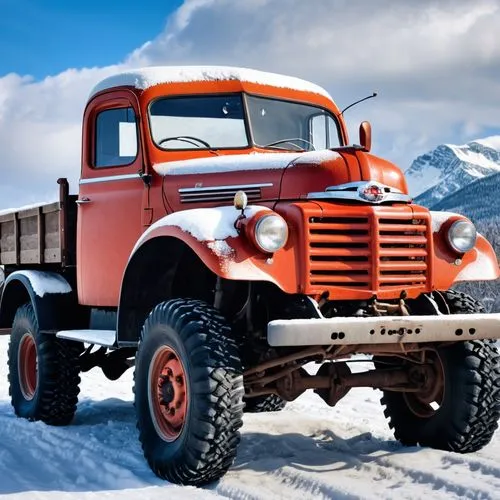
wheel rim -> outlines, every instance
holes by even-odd
[[[432,362],[428,365],[429,369],[425,371],[425,376],[424,387],[421,391],[413,393],[404,393],[404,398],[407,405],[411,412],[417,416],[423,418],[430,418],[436,414],[443,403],[445,395],[445,374],[443,364],[439,354],[435,351],[429,351],[429,357]]]
[[[37,353],[35,340],[30,333],[25,333],[20,342],[18,358],[19,376],[20,388],[23,395],[26,400],[32,400],[34,397],[37,389],[38,379]]]
[[[188,399],[186,383],[186,372],[178,354],[172,347],[162,346],[156,352],[151,363],[149,374],[149,403],[152,419],[157,433],[163,440],[171,442],[177,439],[181,433],[185,423],[188,405]]]

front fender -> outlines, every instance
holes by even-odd
[[[465,219],[462,215],[446,212],[435,212],[431,211],[434,253],[433,263],[434,277],[434,287],[441,290],[445,290],[451,287],[454,283],[466,281],[485,281],[498,279],[500,275],[500,270],[495,252],[491,245],[482,235],[478,234],[476,244],[473,249],[461,256],[451,251],[446,242],[446,228],[452,220]]]
[[[133,259],[134,255],[150,240],[161,237],[171,237],[181,240],[193,250],[207,267],[218,276],[229,280],[265,281],[273,283],[287,293],[296,293],[299,283],[295,262],[293,241],[289,241],[285,247],[271,256],[262,253],[243,235],[234,227],[240,213],[232,207],[213,208],[187,210],[168,215],[156,222],[143,234],[132,251],[129,262]],[[261,210],[270,211],[266,206],[249,206],[244,212],[249,219]]]

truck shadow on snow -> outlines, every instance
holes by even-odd
[[[168,488],[179,488],[160,480],[152,473],[143,457],[135,424],[135,413],[132,403],[116,399],[97,401],[84,399],[80,404],[74,423],[67,427],[50,427],[40,422],[30,422],[15,417],[9,404],[4,401],[0,402],[0,495],[33,491],[91,492],[143,488],[153,486]],[[370,434],[362,434],[349,439],[342,439],[324,425],[313,435],[303,435],[296,433],[284,433],[280,435],[269,435],[262,432],[246,432],[244,427],[238,456],[228,476],[237,475],[245,470],[282,475],[285,468],[292,476],[306,470],[309,475],[337,472],[356,468],[387,455],[416,452],[417,448],[403,448],[395,442],[377,439]],[[225,488],[223,480],[207,488],[222,493]],[[265,416],[273,419],[274,425],[279,424],[280,414]],[[287,429],[287,421],[284,417],[283,429]]]
[[[389,455],[416,452],[419,448],[404,448],[397,442],[378,439],[370,433],[364,433],[348,439],[344,439],[325,427],[312,435],[304,435],[296,433],[288,433],[277,435],[270,435],[263,433],[244,433],[236,461],[233,466],[233,470],[251,469],[260,472],[286,467],[309,472],[330,472],[348,469],[357,468],[363,464]]]

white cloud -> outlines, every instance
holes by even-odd
[[[186,0],[168,21],[163,33],[133,52],[119,65],[105,68],[71,69],[38,82],[26,77],[11,74],[0,78],[0,166],[2,178],[0,189],[0,208],[15,202],[30,202],[49,193],[57,176],[78,177],[80,121],[88,92],[96,81],[122,68],[154,64],[226,64],[251,67],[294,75],[311,80],[326,87],[341,106],[376,89],[381,96],[347,112],[350,125],[368,117],[374,125],[374,150],[406,167],[416,155],[441,142],[465,141],[493,128],[499,129],[500,101],[500,46],[496,41],[497,27],[500,23],[500,4],[495,0],[460,1],[442,0],[399,1],[387,0],[254,0]]]

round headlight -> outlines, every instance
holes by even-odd
[[[255,240],[259,248],[263,251],[269,253],[273,253],[281,249],[286,244],[288,236],[288,227],[284,219],[277,215],[272,214],[264,216],[257,221],[255,228]]]
[[[471,222],[462,220],[460,220],[453,223],[448,230],[448,240],[451,247],[458,253],[464,253],[469,251],[475,246],[477,235],[475,227]]]

